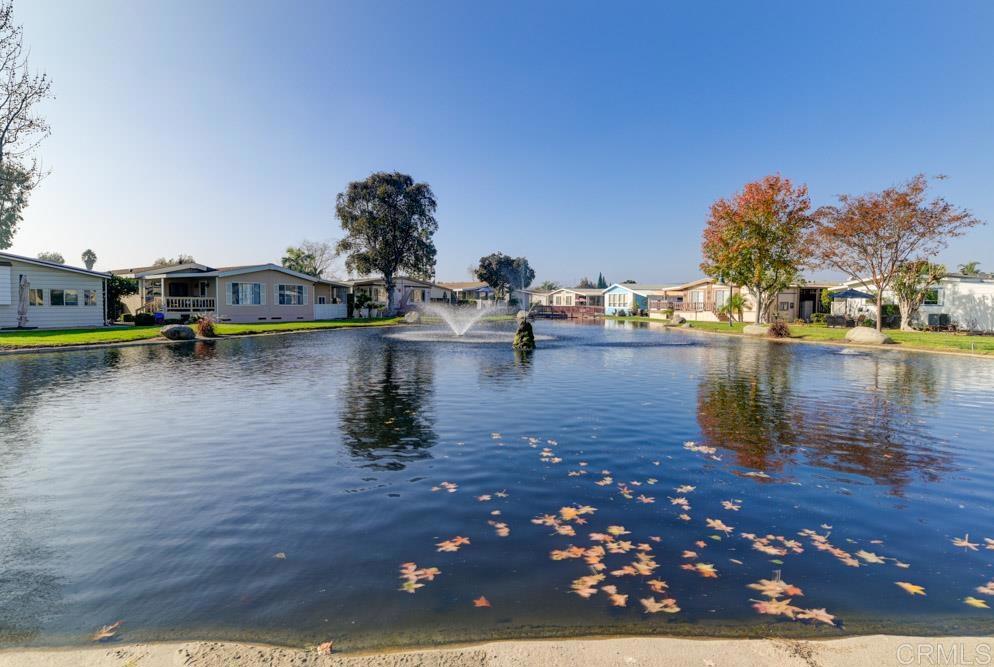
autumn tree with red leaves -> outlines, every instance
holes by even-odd
[[[806,185],[794,187],[791,181],[778,175],[770,175],[758,181],[749,183],[730,199],[719,199],[712,204],[703,237],[701,270],[710,277],[749,288],[756,303],[756,322],[761,323],[780,292],[800,279],[800,272],[808,257],[805,240],[813,224],[810,201]]]
[[[813,252],[823,265],[842,271],[857,280],[865,280],[876,288],[876,329],[880,331],[884,290],[891,286],[902,265],[934,256],[947,245],[948,239],[963,235],[968,229],[983,223],[966,210],[957,208],[940,197],[927,201],[928,180],[922,173],[903,184],[880,192],[861,195],[839,195],[839,205],[823,207],[816,212],[816,227],[812,235]]]

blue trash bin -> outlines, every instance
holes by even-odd
[[[161,324],[165,321],[165,316],[163,312],[158,312],[154,314],[155,323],[157,324]]]

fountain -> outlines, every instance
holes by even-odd
[[[515,339],[516,328],[512,328],[512,320],[503,317],[515,311],[510,306],[498,305],[482,307],[466,306],[438,303],[423,303],[417,305],[418,311],[423,317],[417,318],[422,326],[401,328],[389,334],[390,337],[404,340],[419,341],[469,343],[500,343],[511,344]],[[434,320],[445,326],[424,326],[427,321]],[[550,336],[535,336],[535,340],[551,340]],[[498,318],[492,322],[485,322],[486,318]]]
[[[497,306],[485,308],[479,308],[468,306],[456,306],[428,303],[419,305],[419,310],[439,318],[447,325],[455,336],[460,337],[466,335],[485,315],[497,315],[506,313],[506,308],[502,306]]]

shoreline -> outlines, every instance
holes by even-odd
[[[191,340],[171,340],[164,337],[151,338],[138,340],[101,343],[88,343],[73,345],[32,346],[5,348],[0,348],[0,356],[9,355],[74,351],[171,344],[184,344],[202,342],[216,342],[228,339],[237,339],[251,337],[308,333],[315,333],[347,329],[390,328],[405,325],[402,321],[394,323],[344,326],[315,327],[285,330],[253,332],[226,334],[209,338],[197,337]]]
[[[852,348],[869,351],[898,352],[910,352],[930,354],[951,355],[960,357],[979,358],[990,360],[994,359],[994,355],[974,352],[950,349],[940,349],[909,346],[899,343],[879,345],[864,343],[857,343],[840,340],[808,340],[797,338],[774,338],[766,336],[754,336],[732,331],[721,331],[694,327],[692,322],[688,322],[689,327],[669,325],[663,320],[609,318],[618,321],[626,321],[640,323],[656,324],[668,330],[714,335],[775,343],[819,345]]]
[[[552,640],[511,640],[431,648],[319,655],[314,648],[300,649],[253,643],[200,641],[190,642],[112,643],[74,648],[0,649],[0,667],[183,667],[297,667],[304,665],[356,667],[409,667],[417,664],[444,667],[491,665],[499,667],[534,667],[593,665],[692,665],[706,667],[758,666],[767,667],[848,667],[852,665],[890,665],[931,664],[938,655],[957,655],[959,661],[941,664],[990,664],[994,637],[869,635],[828,639],[725,639],[658,637],[619,637]]]

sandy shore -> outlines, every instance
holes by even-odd
[[[238,643],[200,642],[104,645],[69,649],[12,649],[0,651],[0,667],[298,667],[302,666],[385,667],[437,666],[448,667],[491,665],[499,667],[577,667],[585,665],[651,665],[715,667],[757,666],[762,667],[831,667],[927,665],[990,665],[994,656],[994,637],[930,638],[874,635],[822,641],[775,639],[748,640],[657,638],[620,638],[553,641],[509,641],[447,648],[362,655],[318,655],[315,651]]]

